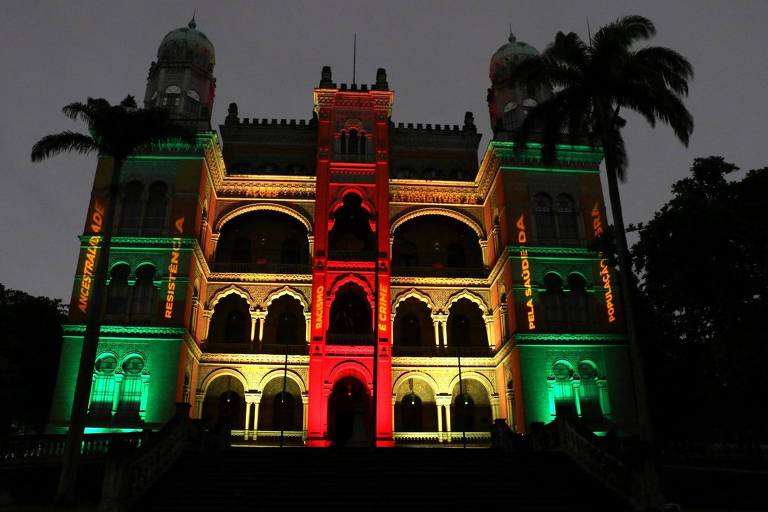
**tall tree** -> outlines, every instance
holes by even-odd
[[[86,103],[71,103],[63,108],[64,114],[71,119],[84,121],[90,134],[67,131],[45,136],[32,147],[31,158],[34,163],[64,152],[75,152],[83,154],[98,153],[100,157],[109,157],[113,162],[98,258],[93,274],[94,278],[87,315],[87,321],[71,412],[63,465],[57,495],[59,501],[71,501],[74,496],[80,450],[85,425],[92,378],[92,372],[98,345],[100,324],[116,205],[122,168],[126,159],[138,149],[169,140],[182,140],[194,145],[194,133],[186,128],[175,123],[166,109],[138,109],[133,96],[127,96],[121,103],[112,106],[107,100],[88,98]]]
[[[6,435],[21,432],[41,432],[47,420],[54,388],[62,339],[61,324],[66,317],[65,309],[60,300],[32,296],[18,290],[7,289],[0,283],[0,402],[3,406],[0,410],[0,440]]]
[[[657,212],[652,220],[639,229],[640,240],[633,247],[633,258],[641,279],[640,288],[649,319],[644,324],[654,328],[654,335],[647,338],[646,357],[654,363],[654,373],[649,379],[659,434],[674,442],[704,434],[706,441],[739,441],[750,435],[753,441],[766,442],[765,431],[756,425],[752,412],[757,407],[755,391],[760,389],[768,377],[768,367],[761,363],[768,358],[768,347],[765,343],[765,319],[768,315],[768,210],[764,207],[768,193],[768,168],[749,172],[741,181],[732,179],[738,168],[721,157],[695,159],[691,169],[692,175],[674,184],[672,199]]]
[[[537,131],[545,161],[555,161],[557,143],[580,138],[602,146],[603,151],[619,256],[620,280],[629,340],[634,362],[633,366],[641,429],[644,437],[650,442],[650,426],[640,355],[638,348],[632,302],[630,274],[631,270],[618,184],[625,177],[628,161],[621,130],[626,124],[621,115],[622,108],[637,112],[653,126],[659,121],[668,124],[682,143],[687,144],[693,129],[693,119],[681,100],[688,92],[688,82],[693,73],[690,63],[678,53],[668,48],[653,46],[635,49],[635,44],[651,38],[656,32],[653,22],[641,16],[626,16],[599,29],[591,40],[585,43],[576,33],[557,33],[555,39],[542,54],[522,61],[515,70],[514,80],[534,90],[544,87],[553,90],[552,96],[538,104],[528,115],[516,137],[520,147]]]

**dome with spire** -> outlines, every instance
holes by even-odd
[[[508,78],[509,73],[516,63],[525,58],[531,56],[535,56],[539,54],[538,50],[525,42],[517,41],[515,35],[510,31],[508,42],[502,46],[493,54],[490,64],[490,80],[495,83]]]
[[[201,67],[205,68],[212,67],[215,63],[215,53],[214,46],[204,33],[198,30],[194,15],[187,26],[175,29],[168,33],[163,39],[158,50],[158,61],[191,61]]]

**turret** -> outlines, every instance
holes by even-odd
[[[213,73],[215,62],[215,51],[213,45],[203,32],[198,30],[194,17],[187,26],[173,30],[164,37],[159,47],[156,62],[151,63],[144,102],[146,107],[161,107],[169,109],[175,117],[193,120],[200,120],[209,125],[213,106],[215,87],[215,80]]]

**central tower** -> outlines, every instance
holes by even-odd
[[[308,409],[308,445],[326,446],[332,443],[363,443],[372,438],[374,428],[378,446],[392,445],[389,201],[389,121],[394,95],[388,88],[385,70],[379,68],[374,86],[351,84],[338,87],[332,81],[330,67],[324,67],[320,84],[314,91],[314,110],[317,120],[316,191],[309,380],[311,390]]]

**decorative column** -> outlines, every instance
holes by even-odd
[[[259,317],[257,311],[251,310],[248,312],[250,313],[251,323],[250,338],[250,342],[253,344],[255,340],[255,335],[257,322]]]
[[[259,320],[258,327],[258,343],[261,344],[263,343],[263,336],[265,320],[267,315],[267,311],[255,310],[257,311],[252,312],[252,317]]]
[[[311,311],[304,311],[303,313],[305,321],[305,343],[309,344],[311,333]]]
[[[508,417],[507,418],[507,423],[510,428],[515,432],[517,432],[517,428],[515,420],[514,407],[515,403],[514,396],[514,389],[507,389],[506,393]]]
[[[488,241],[486,240],[480,240],[479,242],[481,249],[482,259],[484,267],[489,265],[488,245]]]
[[[393,247],[394,241],[394,236],[390,237],[389,242],[390,256],[389,254],[390,260],[392,257]]]
[[[207,341],[209,336],[209,333],[211,322],[213,311],[213,309],[203,309],[203,316],[204,320],[203,333],[201,339]]]
[[[507,340],[508,334],[508,305],[506,302],[502,302],[498,308],[500,320],[501,344],[503,344]]]
[[[500,401],[498,393],[493,393],[489,398],[490,403],[492,412],[492,418],[494,421],[500,417],[499,404]]]
[[[573,392],[573,398],[577,416],[581,417],[581,412],[580,395],[579,397],[580,391],[580,381],[576,379],[572,380]]]
[[[442,409],[442,405],[437,405],[436,402],[437,420],[438,442],[443,443],[443,434]]]
[[[210,247],[211,251],[208,259],[212,262],[215,261],[215,253],[216,255],[218,240],[219,242],[220,233],[212,233],[210,237]],[[210,266],[213,267],[213,265]]]
[[[201,391],[197,391],[195,397],[195,408],[193,413],[193,417],[197,419],[202,419],[203,405],[205,394]]]
[[[439,438],[441,442],[446,440],[450,442],[451,436],[451,426],[450,411],[451,395],[447,394],[438,394],[435,398],[438,410],[440,430]],[[443,408],[445,408],[445,432],[443,432],[442,415]]]
[[[259,410],[259,406],[262,394],[259,390],[254,392],[248,393],[245,395],[250,395],[252,402],[254,406],[253,419],[253,428],[251,431],[251,438],[256,441],[258,434],[258,426]]]
[[[439,323],[439,321],[433,317],[434,339],[435,344],[436,348],[439,348],[440,344]]]
[[[314,256],[314,236],[312,235],[308,235],[309,257],[309,261],[311,261]]]
[[[308,406],[309,402],[308,393],[304,391],[301,395],[301,397],[303,410],[302,431],[303,429],[302,438],[305,441],[307,437],[308,423]]]
[[[261,393],[259,392],[246,392],[244,397],[246,406],[245,428],[244,431],[244,440],[248,440],[249,434],[251,431],[250,427],[251,411],[251,406],[259,401]],[[254,419],[254,424],[258,423],[257,422],[258,415],[257,413]],[[253,431],[257,430],[255,425]],[[255,435],[253,437],[255,440]]]
[[[611,412],[610,402],[608,394],[607,380],[603,379],[598,379],[596,382],[598,389],[599,402],[603,416],[607,417],[611,417]]]
[[[500,344],[495,343],[493,337],[493,329],[494,315],[490,314],[484,314],[483,318],[485,325],[487,338],[489,346],[492,349],[497,346],[500,346]]]
[[[448,314],[444,313],[433,313],[432,316],[433,322],[437,322],[439,327],[442,332],[442,347],[448,347],[447,328],[447,324]],[[436,345],[440,346],[439,345],[439,340],[436,336]]]

